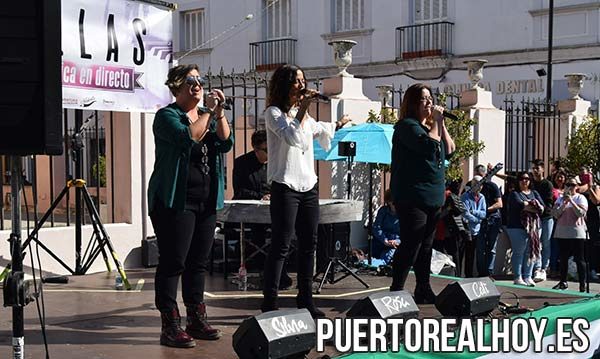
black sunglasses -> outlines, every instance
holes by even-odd
[[[574,183],[567,183],[566,182],[565,187],[574,187],[577,185]]]
[[[185,78],[185,83],[191,86],[195,86],[197,85],[201,87],[204,87],[205,83],[205,81],[203,77],[199,76],[189,76]]]

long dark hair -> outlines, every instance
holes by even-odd
[[[287,113],[292,106],[289,102],[289,95],[292,85],[295,84],[298,70],[302,71],[304,76],[304,71],[298,66],[290,64],[284,64],[275,70],[270,80],[267,101],[267,106],[275,106]]]
[[[399,119],[401,120],[405,118],[411,118],[419,120],[417,117],[418,113],[419,104],[421,99],[422,94],[422,90],[427,89],[432,95],[432,91],[429,85],[421,83],[417,83],[410,86],[404,93],[400,111]],[[435,105],[435,98],[433,103]]]

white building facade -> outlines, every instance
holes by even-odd
[[[548,0],[507,1],[485,0],[233,0],[224,1],[186,0],[180,2],[174,20],[174,49],[177,57],[201,44],[205,45],[181,59],[181,63],[196,62],[205,70],[224,68],[225,72],[249,70],[268,70],[273,63],[293,62],[305,69],[311,78],[322,78],[334,74],[332,50],[327,43],[334,39],[349,39],[359,42],[353,49],[353,63],[348,71],[364,81],[364,91],[369,98],[377,98],[376,85],[385,83],[404,88],[417,81],[426,82],[443,90],[458,93],[467,88],[465,60],[479,58],[488,60],[482,84],[492,92],[495,105],[500,107],[505,96],[543,98],[546,94],[546,75],[537,75],[542,68],[547,74],[548,16]],[[557,100],[568,97],[565,73],[581,72],[589,75],[580,96],[593,102],[600,97],[600,0],[558,0],[554,2],[553,51],[553,98]],[[251,49],[260,47],[258,55],[251,58]],[[242,21],[247,14],[254,14],[253,20]],[[208,40],[225,32],[212,42]]]

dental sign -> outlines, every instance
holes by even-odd
[[[125,0],[108,0],[100,1],[78,0],[62,0],[62,68],[61,75],[63,90],[63,108],[133,112],[154,112],[171,101],[171,95],[164,84],[172,57],[172,14],[168,10],[144,3]]]

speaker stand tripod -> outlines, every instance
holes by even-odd
[[[326,280],[331,284],[334,284],[340,281],[349,276],[353,276],[357,280],[366,288],[369,288],[369,285],[364,281],[354,272],[341,260],[335,257],[330,257],[330,260],[325,271],[318,287],[315,293],[319,294]],[[335,270],[338,265],[345,272],[340,278],[335,278]],[[320,273],[317,273],[312,280],[316,281]]]
[[[121,263],[117,256],[104,225],[88,191],[84,179],[69,179],[59,195],[53,202],[51,206],[42,217],[21,247],[21,253],[25,253],[25,250],[31,241],[33,241],[73,275],[84,275],[90,268],[98,256],[102,254],[108,273],[112,270],[105,247],[107,247],[118,272],[123,280],[124,287],[129,291],[131,287]],[[38,232],[72,187],[75,187],[75,215],[76,219],[75,232],[75,251],[76,261],[74,270],[38,239]],[[78,131],[72,136],[71,146],[75,163],[75,171],[79,178],[82,172],[80,157],[83,146],[82,136],[90,117],[82,125],[80,115],[76,112],[76,123],[81,125]],[[83,208],[84,203],[88,211],[93,229],[93,234],[83,255],[81,254],[82,240],[82,230]],[[0,279],[4,278],[11,269],[8,265],[0,275]]]

